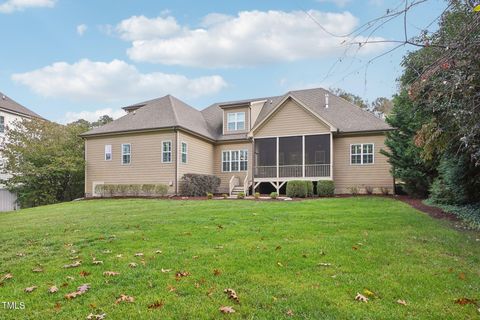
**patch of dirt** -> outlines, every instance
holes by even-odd
[[[422,199],[415,199],[408,196],[396,196],[397,199],[408,204],[412,207],[429,215],[433,218],[438,219],[444,219],[452,221],[461,221],[458,217],[450,213],[448,213],[439,208],[427,205],[422,202]]]

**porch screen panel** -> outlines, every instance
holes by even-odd
[[[305,136],[305,173],[307,177],[328,177],[330,174],[330,154],[331,150],[330,141],[330,135],[321,135]]]
[[[276,170],[277,154],[276,138],[264,138],[262,139],[255,139],[255,177],[264,178],[276,177]]]
[[[300,177],[303,175],[302,168],[302,136],[297,136],[295,137],[283,137],[279,138],[279,175],[282,177]]]

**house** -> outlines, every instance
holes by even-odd
[[[200,111],[170,95],[125,107],[126,115],[112,122],[85,133],[86,173],[85,190],[86,196],[96,196],[94,187],[98,184],[144,184],[163,183],[169,186],[169,193],[178,194],[180,180],[185,173],[213,174],[221,178],[220,193],[254,190],[269,186],[280,192],[288,180],[334,180],[336,194],[348,193],[355,187],[361,192],[368,186],[378,193],[384,188],[393,191],[393,180],[387,158],[379,152],[384,148],[385,133],[393,129],[381,119],[322,88],[288,91],[285,95],[214,104]]]
[[[6,132],[13,127],[15,122],[23,119],[42,118],[42,117],[8,97],[4,94],[0,92],[0,170],[0,180],[4,181],[9,179],[10,175],[4,172],[3,173],[4,159],[1,154],[1,150],[3,149],[6,142]],[[6,190],[4,185],[0,183],[0,211],[9,211],[17,209],[16,195]]]

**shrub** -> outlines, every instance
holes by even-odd
[[[168,193],[168,186],[164,184],[156,184],[154,190],[155,194],[163,197],[164,196]]]
[[[180,194],[184,196],[202,196],[208,193],[216,193],[218,188],[220,184],[220,178],[213,175],[195,174],[186,174],[181,178],[180,189]]]
[[[134,196],[139,196],[141,189],[141,185],[137,184],[132,184],[128,185],[128,193]]]
[[[145,196],[150,196],[154,194],[155,190],[155,185],[153,184],[144,184],[141,186],[141,190]]]
[[[116,195],[118,189],[118,185],[110,184],[105,184],[104,187],[104,194],[107,196],[112,197]]]
[[[124,184],[121,184],[117,185],[116,189],[117,193],[121,196],[126,196],[128,192],[129,188],[129,185]]]
[[[207,193],[207,199],[211,200],[212,198],[213,200],[213,194],[211,193]]]
[[[355,186],[350,186],[348,189],[350,193],[351,194],[355,196],[358,195],[359,192],[358,187],[359,186],[353,185]]]
[[[320,196],[333,196],[335,191],[334,182],[332,181],[327,181],[321,180],[323,181],[318,181],[317,186],[317,194]]]
[[[366,194],[371,195],[372,195],[374,190],[373,187],[369,186],[365,186],[365,190]]]
[[[103,197],[105,193],[105,185],[103,184],[97,184],[95,187],[94,193],[99,194]]]
[[[307,181],[297,180],[287,181],[286,193],[288,197],[298,197],[303,198],[307,196],[308,192],[308,188],[306,182]]]
[[[390,188],[386,187],[381,187],[380,190],[381,188],[381,193],[386,196],[388,196],[390,193]]]
[[[228,195],[224,193],[225,194],[222,194],[223,199],[227,199],[228,197]]]
[[[257,201],[260,197],[260,194],[261,193],[257,192],[254,194],[254,197]]]
[[[243,192],[239,192],[237,196],[237,199],[244,199],[245,197],[245,193]]]
[[[308,197],[312,197],[314,194],[313,182],[311,181],[304,181],[304,182],[306,186],[306,196]]]
[[[270,194],[270,198],[273,199],[277,199],[278,195],[277,192],[271,192]]]
[[[453,214],[460,218],[464,223],[467,228],[476,230],[480,230],[480,203],[475,203],[464,205],[450,205],[438,203],[434,202],[431,198],[424,201],[427,205],[436,206],[440,208],[446,212]]]

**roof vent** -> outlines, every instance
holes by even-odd
[[[6,96],[4,95],[2,95],[2,100],[6,100]]]
[[[329,106],[329,95],[327,92],[325,95],[325,108],[328,108]]]

